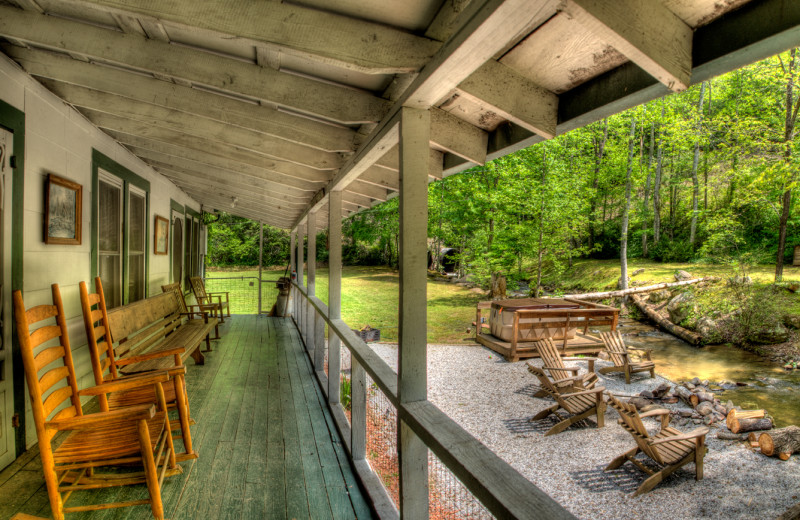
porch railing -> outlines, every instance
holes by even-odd
[[[230,300],[230,311],[234,314],[251,314],[268,313],[272,306],[276,302],[278,291],[275,284],[284,273],[280,271],[264,271],[259,282],[259,276],[208,276],[203,279],[208,292],[228,292]],[[259,300],[259,287],[262,295]]]
[[[368,395],[367,374],[387,402],[388,420],[395,421],[397,429],[401,420],[422,440],[429,450],[429,459],[440,466],[433,473],[451,474],[459,483],[454,486],[461,497],[474,496],[482,506],[454,503],[454,518],[483,518],[487,517],[525,519],[566,519],[575,517],[500,458],[428,400],[401,404],[397,390],[397,373],[340,319],[330,319],[327,305],[314,296],[309,297],[305,287],[293,283],[292,315],[314,366],[315,373],[327,397],[335,421],[352,462],[381,518],[399,518],[397,506],[378,475],[370,465],[366,448]],[[350,352],[350,373],[349,420],[340,401],[340,350],[340,345]],[[429,490],[432,505],[436,502],[437,484],[431,483]],[[325,326],[329,337],[338,341],[325,341]],[[432,506],[430,516],[438,516]],[[326,358],[328,364],[327,375],[325,369]]]

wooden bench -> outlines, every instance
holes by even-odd
[[[216,319],[210,319],[206,313],[203,319],[193,319],[181,312],[180,306],[173,292],[167,292],[108,311],[109,327],[115,346],[115,352],[118,359],[174,349],[180,347],[185,350],[173,360],[168,357],[158,357],[124,365],[121,369],[122,374],[130,374],[144,371],[163,369],[174,366],[178,356],[182,365],[190,355],[197,364],[204,364],[204,357],[199,347],[205,341],[207,351],[211,351],[209,334],[216,327]]]
[[[220,339],[219,330],[219,319],[214,316],[219,310],[215,305],[207,305],[197,304],[191,305],[186,303],[183,291],[179,282],[162,285],[161,288],[164,293],[171,292],[176,296],[182,313],[193,318],[198,318],[207,319],[209,323],[214,322],[215,336],[210,338],[212,340]]]

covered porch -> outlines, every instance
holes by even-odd
[[[214,352],[207,355],[205,365],[191,367],[187,374],[187,385],[192,413],[198,423],[193,428],[193,440],[200,457],[182,464],[184,473],[165,480],[162,490],[166,517],[174,520],[204,518],[258,519],[263,518],[373,518],[371,508],[359,485],[322,394],[312,377],[309,359],[291,319],[241,314],[226,322],[221,331],[223,339],[215,343]],[[48,519],[51,513],[37,450],[33,448],[0,473],[0,518],[10,518],[19,512]],[[92,502],[134,500],[147,494],[144,486],[128,486],[92,494],[77,494],[73,505],[83,505],[78,501]],[[71,518],[152,518],[147,506],[76,515]]]

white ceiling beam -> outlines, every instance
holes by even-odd
[[[121,14],[111,14],[120,29],[127,34],[137,34],[141,36],[147,36],[146,32],[138,20],[134,17]]]
[[[234,208],[231,208],[231,198],[225,199],[209,193],[183,189],[184,193],[185,192],[203,205],[205,211],[223,211],[241,217],[247,218],[259,222],[263,222],[272,226],[287,229],[292,225],[282,217],[277,217],[265,212],[261,209],[263,205],[244,202],[237,202]]]
[[[191,88],[95,64],[77,63],[65,56],[49,52],[17,48],[13,46],[4,46],[6,53],[21,64],[28,73],[38,78],[45,78],[57,82],[45,84],[60,95],[56,90],[60,84],[68,84],[117,95],[131,99],[206,117],[220,122],[239,126],[330,152],[353,152],[355,132],[349,128],[315,121],[270,108]]]
[[[86,90],[77,91],[78,87],[63,86],[58,91],[62,99],[86,113],[98,126],[120,130],[131,129],[128,133],[134,133],[133,128],[160,128],[209,140],[225,145],[234,146],[280,160],[320,170],[331,170],[339,168],[343,159],[337,154],[307,147],[250,130],[178,111],[134,101],[111,94]],[[123,120],[130,121],[126,125]]]
[[[463,158],[468,161],[478,164],[483,165],[486,160],[488,133],[483,130],[444,111],[437,108],[430,108],[430,145],[440,150],[446,151]]]
[[[249,171],[235,170],[218,165],[214,166],[201,162],[129,145],[126,145],[135,155],[149,164],[163,166],[179,172],[195,175],[212,180],[226,180],[239,177],[242,182],[252,182],[269,189],[274,197],[290,202],[307,203],[311,198],[314,192],[309,190],[300,190],[272,180],[269,176],[270,172],[257,172],[264,175],[257,175]]]
[[[191,170],[182,166],[153,160],[143,159],[148,164],[163,174],[167,170],[170,176],[174,176],[184,181],[195,181],[203,183],[230,185],[247,189],[259,190],[270,196],[277,204],[281,204],[287,207],[302,207],[310,200],[311,196],[299,198],[276,192],[273,188],[274,184],[250,177],[226,172],[220,172],[216,175],[209,175],[205,172]]]
[[[255,153],[251,151],[170,130],[95,112],[86,112],[88,119],[100,128],[106,130],[141,137],[195,150],[199,150],[247,163],[261,168],[270,170],[282,177],[291,177],[301,181],[314,183],[325,182],[331,178],[331,172],[327,170],[319,170],[288,162]]]
[[[364,182],[385,188],[386,190],[399,191],[399,175],[397,173],[373,166],[367,169],[359,176],[358,180]]]
[[[659,0],[565,0],[564,11],[599,39],[609,44],[643,69],[671,90],[678,91],[685,90],[690,83],[692,66],[692,52],[693,30]]]
[[[369,183],[364,182],[359,179],[352,182],[346,189],[346,191],[365,196],[371,199],[382,202],[387,200],[387,190]]]
[[[287,208],[280,208],[270,199],[264,195],[250,190],[243,190],[228,186],[224,187],[212,188],[195,183],[189,182],[185,183],[175,181],[178,186],[191,195],[198,194],[203,194],[207,198],[212,198],[216,201],[228,201],[228,208],[233,202],[233,196],[238,199],[236,205],[246,205],[249,203],[253,209],[257,209],[260,213],[272,216],[273,218],[286,219],[290,216],[297,213],[300,210]],[[202,202],[199,198],[197,202]]]
[[[297,5],[271,1],[235,2],[224,0],[143,2],[141,0],[71,0],[70,4],[81,5],[118,14],[136,13],[140,19],[150,18],[221,38],[234,37],[256,46],[278,46],[283,52],[369,74],[391,74],[412,72],[421,69],[439,47],[440,43],[392,27]]]
[[[110,130],[105,130],[109,135],[122,144],[127,146],[156,151],[186,160],[195,160],[209,165],[236,172],[245,172],[254,176],[259,176],[298,190],[315,192],[325,186],[325,181],[309,181],[277,171],[282,166],[274,161],[255,158],[250,154],[229,148],[214,148],[211,143],[204,143],[197,139],[180,140],[176,144]]]
[[[479,104],[490,106],[492,111],[518,125],[547,139],[555,138],[557,121],[558,97],[551,92],[537,85],[507,66],[494,60],[489,60],[459,85],[456,92]]]
[[[388,107],[388,102],[368,93],[300,76],[281,72],[202,51],[101,28],[91,25],[0,6],[0,34],[53,49],[82,54],[98,61],[126,66],[142,71],[178,78],[225,91],[267,101],[293,110],[346,124],[368,123],[380,120]]]
[[[395,172],[399,174],[399,147],[395,145],[387,151],[379,160],[375,162],[375,166]],[[430,150],[429,155],[429,162],[428,167],[429,177],[439,180],[443,179],[443,153],[436,150]]]

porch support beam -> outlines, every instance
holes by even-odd
[[[4,50],[30,74],[40,79],[51,90],[70,103],[78,102],[78,89],[86,89],[92,92],[104,92],[159,107],[169,108],[249,129],[330,152],[353,152],[355,134],[353,130],[300,117],[269,107],[218,95],[213,93],[92,63],[79,62],[65,56],[45,51],[6,46]]]
[[[342,191],[336,191],[329,194],[329,222],[329,260],[328,305],[329,319],[334,320],[341,319],[341,290],[342,268]],[[329,333],[328,346],[328,400],[331,405],[338,405],[340,401],[340,379],[339,375],[341,370],[340,361],[341,340],[335,333]]]
[[[308,351],[316,350],[318,346],[315,344],[316,336],[316,312],[310,300],[311,297],[315,296],[316,268],[316,210],[308,214],[306,219],[307,231],[307,292],[308,298],[306,301],[306,347]]]
[[[297,253],[298,259],[297,282],[299,286],[305,288],[304,279],[304,243],[305,229],[300,222],[297,227],[298,231],[298,249]],[[298,311],[299,325],[298,329],[304,342],[306,341],[305,333],[307,304],[307,300],[301,296],[298,299],[299,313]]]
[[[692,66],[692,48],[693,32],[691,28],[658,0],[615,0],[611,2],[600,0],[566,0],[564,11],[600,40],[608,43],[655,78],[669,89],[675,91],[685,90],[690,85]]]
[[[490,105],[494,112],[518,125],[547,139],[555,138],[558,112],[558,97],[551,92],[538,86],[509,67],[494,60],[489,60],[459,85],[457,90],[459,94],[478,103]]]
[[[400,177],[399,223],[400,245],[399,329],[398,376],[398,397],[401,404],[427,400],[427,220],[428,153],[430,140],[430,111],[421,109],[403,108],[399,113]],[[402,517],[428,519],[428,448],[404,421],[398,423],[400,470],[400,512]]]
[[[0,34],[28,43],[66,52],[76,53],[95,61],[126,66],[136,70],[187,81],[255,99],[266,101],[304,113],[345,124],[359,124],[379,121],[388,108],[388,102],[373,95],[344,87],[274,70],[182,46],[145,38],[135,34],[127,34],[73,21],[20,10],[12,7],[0,7]]]
[[[233,35],[238,39],[265,50],[279,50],[283,53],[370,74],[388,74],[413,72],[423,67],[440,45],[438,42],[378,23],[366,21],[298,5],[274,2],[261,2],[233,4],[225,0],[206,0],[200,4],[191,0],[170,2],[143,2],[139,0],[72,0],[72,3],[116,14],[157,21],[224,38]]]

